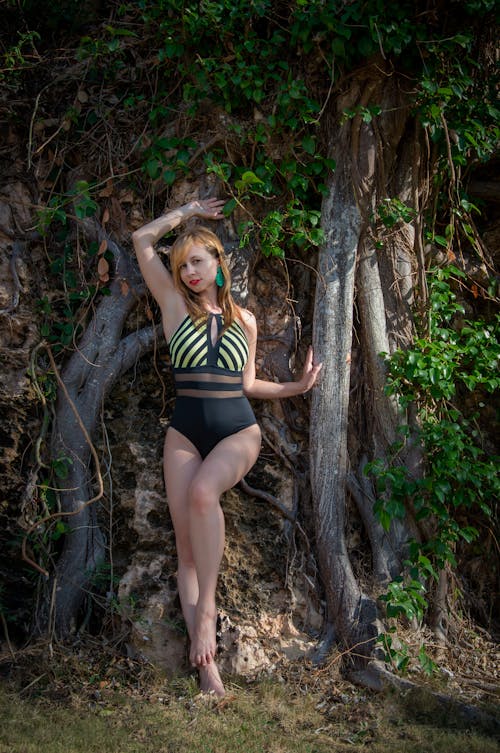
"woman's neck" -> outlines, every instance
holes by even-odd
[[[218,302],[217,296],[217,292],[208,291],[200,297],[200,302],[203,308],[209,313],[220,313],[222,310]]]

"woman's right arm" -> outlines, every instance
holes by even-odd
[[[174,291],[172,276],[166,268],[155,250],[154,245],[167,233],[191,217],[198,216],[207,219],[218,220],[223,218],[222,209],[225,201],[212,198],[205,200],[197,200],[170,211],[136,230],[132,234],[132,239],[141,272],[150,291],[163,310],[166,301],[166,297]]]

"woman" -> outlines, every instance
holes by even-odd
[[[160,307],[166,340],[169,344],[176,383],[176,405],[164,446],[164,472],[169,509],[174,527],[178,560],[178,587],[182,609],[190,639],[190,662],[199,670],[201,690],[224,696],[224,688],[214,659],[216,652],[216,586],[224,545],[224,518],[219,502],[221,494],[237,484],[256,462],[260,450],[261,434],[247,398],[283,398],[304,393],[313,386],[322,365],[313,365],[312,349],[308,353],[300,381],[279,384],[255,378],[255,358],[257,331],[255,318],[250,312],[237,306],[230,294],[230,276],[221,242],[209,229],[197,228],[180,236],[170,251],[171,274],[164,266],[153,246],[159,239],[182,222],[196,216],[206,220],[221,220],[224,201],[215,198],[191,202],[160,217],[135,231],[132,237],[141,271],[148,287]]]

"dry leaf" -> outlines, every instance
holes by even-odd
[[[99,196],[102,197],[106,197],[104,198],[110,197],[113,193],[114,188],[113,187],[113,183],[112,179],[108,179],[106,182],[106,186],[99,192]]]
[[[98,273],[100,278],[102,279],[102,277],[108,274],[109,270],[109,265],[107,261],[104,257],[99,258],[98,267]]]
[[[104,254],[108,247],[108,244],[106,239],[103,239],[100,244],[98,251],[98,255],[100,256],[100,255]]]
[[[146,317],[151,321],[153,318],[153,313],[150,307],[148,306],[146,306]]]
[[[120,284],[121,291],[121,295],[125,297],[128,293],[130,289],[130,287],[127,281],[126,280],[122,280]]]
[[[110,214],[108,208],[105,208],[104,212],[103,213],[102,220],[101,222],[103,226],[108,222],[110,218]]]
[[[477,298],[479,295],[479,290],[477,285],[476,284],[472,284],[471,288],[471,292],[472,292],[474,298]]]
[[[447,257],[450,262],[452,262],[456,260],[456,256],[454,252],[449,248],[447,250]]]
[[[133,192],[130,190],[124,190],[126,191],[121,191],[119,195],[119,198],[122,203],[128,203],[132,204],[134,202],[135,198]]]
[[[89,96],[85,90],[81,89],[79,89],[77,94],[77,98],[79,102],[84,103],[88,102],[89,98]]]

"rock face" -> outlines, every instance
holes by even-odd
[[[113,542],[117,569],[121,571],[117,592],[118,612],[130,626],[129,653],[144,657],[169,673],[179,673],[187,668],[187,640],[177,595],[175,543],[164,491],[161,459],[163,439],[168,419],[160,418],[162,394],[171,395],[172,386],[168,371],[163,365],[160,370],[164,385],[159,387],[157,373],[144,365],[139,368],[133,391],[127,390],[126,377],[114,391],[107,409],[107,431],[113,442],[113,490],[120,541]],[[222,504],[226,521],[226,547],[221,570],[218,599],[219,611],[218,635],[220,664],[223,671],[233,674],[252,675],[272,668],[277,662],[296,659],[307,655],[321,626],[322,616],[312,605],[309,582],[301,575],[292,575],[288,542],[284,534],[282,520],[266,503],[248,497],[236,489],[225,494]],[[286,503],[290,496],[291,483],[286,474],[277,474],[264,451],[253,473],[252,484],[263,484]],[[289,585],[285,585],[288,567]]]

